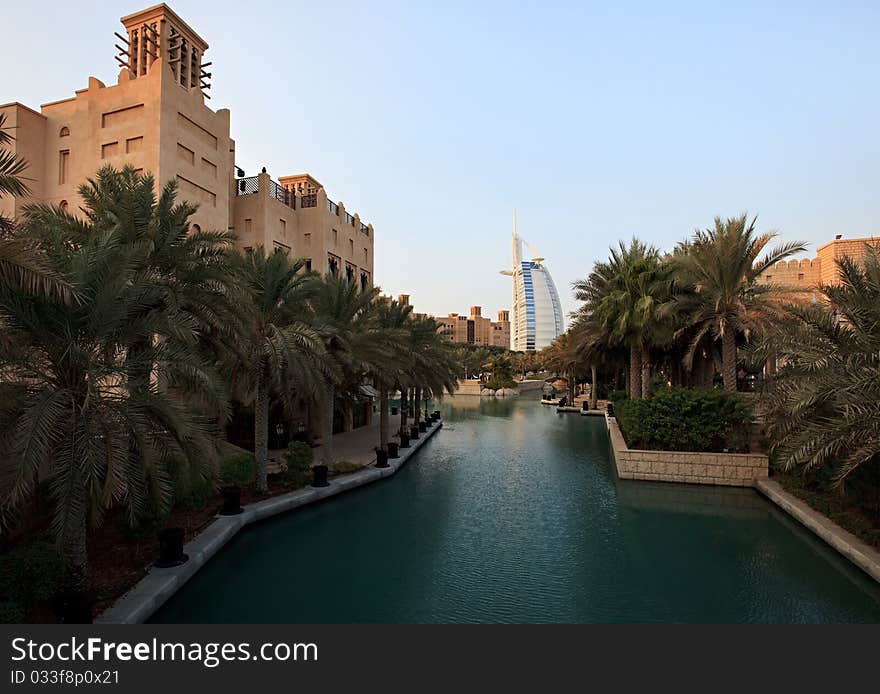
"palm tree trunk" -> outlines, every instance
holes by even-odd
[[[334,411],[334,388],[331,384],[328,388],[327,399],[327,403],[325,403],[325,426],[322,450],[322,463],[331,470],[334,462],[333,453],[333,433]]]
[[[87,545],[87,517],[86,488],[79,466],[72,460],[64,496],[64,517],[61,536],[61,546],[72,587],[79,591],[89,590],[90,580]],[[74,438],[76,434],[71,434],[69,438]],[[71,450],[77,450],[75,444]]]
[[[733,392],[737,391],[737,381],[736,376],[737,360],[736,337],[735,332],[729,328],[722,333],[722,373],[724,389]]]
[[[400,387],[401,398],[400,405],[400,413],[401,413],[399,434],[405,434],[407,431],[407,423],[408,417],[407,413],[408,405],[408,389],[405,387]]]
[[[590,400],[590,409],[595,410],[597,407],[597,392],[598,388],[597,377],[598,372],[596,365],[591,365],[591,377]]]
[[[414,391],[414,424],[418,426],[421,416],[420,402],[421,394],[421,387],[416,387]]]
[[[633,345],[630,349],[629,382],[629,395],[630,399],[641,399],[641,354],[639,346]]]
[[[389,415],[388,392],[387,388],[382,387],[379,391],[379,408],[380,412],[379,423],[379,446],[384,449],[387,445],[388,439]]]
[[[268,458],[269,414],[269,398],[268,375],[261,358],[261,366],[257,377],[254,410],[254,426],[255,456],[257,472],[256,480],[257,493],[264,494],[268,492],[267,476]]]
[[[650,372],[651,363],[650,360],[650,353],[647,346],[643,344],[641,348],[641,398],[646,400],[649,396]]]

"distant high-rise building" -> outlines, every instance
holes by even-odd
[[[516,212],[514,211],[512,242],[512,270],[502,270],[502,274],[511,276],[513,285],[512,298],[513,316],[510,328],[510,349],[516,351],[537,351],[549,346],[564,330],[564,325],[561,304],[556,287],[544,261],[530,244],[519,236],[517,231]],[[522,244],[524,240],[532,256],[531,260],[524,260],[522,256]]]

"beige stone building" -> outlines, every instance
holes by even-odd
[[[266,172],[246,178],[235,164],[235,143],[230,136],[230,110],[207,107],[212,77],[211,63],[205,61],[208,43],[164,3],[121,18],[124,32],[116,34],[116,59],[120,68],[115,85],[108,86],[93,76],[73,97],[41,105],[39,112],[17,102],[0,106],[5,126],[15,139],[11,149],[30,163],[25,175],[31,193],[27,197],[0,197],[0,214],[15,218],[26,203],[36,201],[58,205],[76,215],[81,202],[76,189],[103,165],[128,166],[153,174],[158,186],[177,179],[180,197],[200,206],[191,222],[202,229],[227,229],[235,232],[242,247],[281,248],[307,261],[312,269],[349,277],[365,286],[373,284],[373,227],[347,210],[342,202],[332,202],[322,184],[306,173],[281,177],[277,183]]]
[[[817,296],[816,289],[819,285],[830,285],[838,282],[838,269],[835,261],[845,256],[849,256],[859,261],[865,257],[866,244],[880,244],[880,237],[867,237],[847,239],[838,234],[835,239],[819,247],[813,259],[795,259],[780,262],[759,277],[758,282],[765,284],[770,283],[803,290],[803,298],[811,300]]]
[[[448,340],[455,343],[467,343],[482,346],[494,346],[509,349],[510,343],[510,324],[508,311],[499,311],[497,321],[481,316],[481,306],[471,306],[469,315],[462,315],[455,313],[451,313],[446,316],[435,317],[435,321],[440,325],[439,331]]]

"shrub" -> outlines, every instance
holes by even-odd
[[[214,493],[214,484],[201,475],[194,467],[189,465],[183,460],[175,458],[169,462],[169,471],[172,480],[174,497],[173,506],[184,509],[191,510],[203,508]]]
[[[38,539],[20,545],[0,557],[0,623],[21,622],[36,604],[48,601],[65,587],[66,577],[62,555],[54,543],[46,539]]]
[[[493,377],[486,383],[485,387],[489,389],[496,390],[503,388],[516,388],[518,384],[514,380],[513,378],[507,377]]]
[[[220,476],[222,484],[238,486],[244,488],[253,485],[256,475],[256,468],[254,456],[249,453],[243,453],[227,456],[222,460],[220,470]]]
[[[362,467],[350,461],[345,460],[341,460],[334,464],[334,471],[339,474],[345,474],[349,473],[354,472],[361,469]]]
[[[284,475],[284,480],[298,486],[304,485],[310,478],[313,459],[313,453],[311,447],[304,442],[296,441],[291,441],[284,455],[284,459],[287,465],[287,469]]]
[[[693,390],[682,388],[660,389],[648,400],[624,400],[615,402],[615,414],[629,447],[660,450],[721,452],[725,450],[742,451],[747,449],[747,428],[753,418],[752,409],[736,394],[721,390]]]
[[[626,389],[617,389],[608,391],[607,399],[615,403],[619,403],[620,402],[628,399],[628,395]]]

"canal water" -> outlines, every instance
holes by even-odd
[[[248,528],[227,545],[153,619],[157,622],[309,623],[342,622],[880,622],[880,588],[752,490],[616,480],[603,418],[558,413],[533,399],[484,399],[460,396],[443,403],[445,424],[394,477]]]

